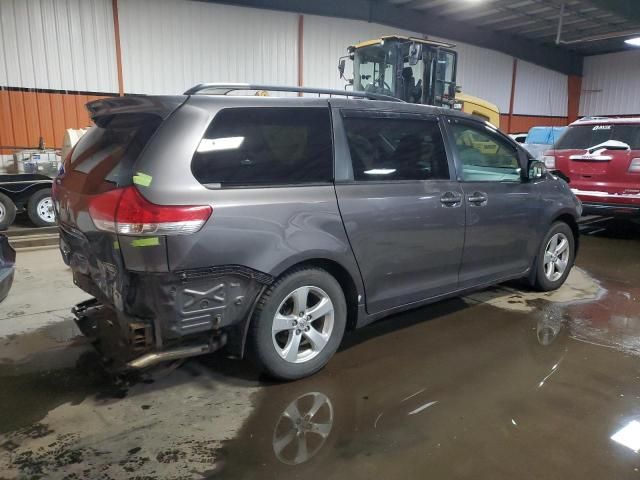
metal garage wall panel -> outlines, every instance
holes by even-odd
[[[337,68],[339,57],[346,55],[347,47],[361,41],[393,34],[422,37],[417,33],[377,24],[354,20],[339,19],[319,16],[304,15],[304,41],[303,82],[305,86],[344,89],[345,83],[339,76]],[[347,62],[346,77],[352,77],[351,62]]]
[[[424,37],[421,33],[403,30],[374,23],[309,15],[304,15],[304,54],[303,77],[305,86],[316,86],[343,89],[345,82],[338,77],[337,66],[338,58],[346,54],[346,47],[360,41],[393,34],[409,36]],[[502,112],[508,111],[510,95],[512,66],[512,58],[507,55],[486,49],[464,44],[457,44],[456,49],[459,53],[458,70],[458,83],[461,84],[465,93],[478,96],[496,104]],[[351,76],[350,62],[348,62],[347,76]],[[430,37],[434,39],[455,43],[445,39]]]
[[[519,60],[518,62],[513,113],[517,115],[530,115],[567,117],[568,101],[568,79],[566,75],[541,67],[531,63]]]
[[[124,88],[126,93],[167,94],[177,94],[200,82],[257,82],[295,85],[297,81],[297,28],[298,16],[294,14],[216,4],[175,0],[119,0],[119,21],[121,37]]]
[[[457,82],[465,93],[479,97],[496,104],[502,113],[508,112],[510,100],[513,61],[512,57],[499,52],[466,44],[460,43],[455,46],[458,53],[458,67]]]
[[[580,108],[580,115],[584,116],[611,115],[635,115],[640,114],[640,51],[630,51],[611,54],[585,57]]]
[[[42,137],[47,147],[61,148],[63,141],[64,133],[67,128],[81,128],[90,126],[91,122],[84,104],[102,97],[73,94],[0,90],[0,153],[12,153],[13,148],[34,148],[38,146],[40,137]]]
[[[0,85],[12,87],[103,92],[118,92],[117,73],[111,0],[0,0]]]

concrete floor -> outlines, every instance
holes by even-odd
[[[165,369],[131,384],[116,383],[102,374],[89,347],[67,317],[67,307],[85,297],[70,286],[69,274],[54,250],[21,254],[15,286],[0,314],[0,478],[210,478],[237,479],[328,478],[452,478],[495,479],[640,478],[640,229],[633,225],[598,221],[584,226],[578,265],[561,291],[543,295],[504,286],[392,317],[347,336],[339,353],[322,372],[309,379],[287,384],[272,384],[258,377],[250,365],[217,355],[191,360],[176,370]]]

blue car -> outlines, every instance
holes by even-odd
[[[539,126],[530,129],[525,140],[522,145],[536,160],[541,160],[545,151],[551,148],[554,143],[558,140],[567,128],[568,127],[550,126]]]

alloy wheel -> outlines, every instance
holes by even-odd
[[[318,287],[312,286],[302,286],[293,291],[282,301],[277,310],[272,323],[272,338],[274,347],[281,358],[292,363],[302,363],[310,360],[318,355],[326,346],[331,336],[334,325],[334,305],[326,292]]]
[[[549,240],[546,246],[544,256],[544,272],[547,279],[554,282],[561,278],[568,266],[570,251],[570,245],[569,240],[564,233],[555,233]]]

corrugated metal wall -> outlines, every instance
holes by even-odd
[[[82,105],[92,92],[116,94],[119,88],[112,0],[0,0],[0,120],[0,146],[36,146],[41,135],[50,146],[60,146],[64,129],[84,126],[89,122]],[[298,81],[299,16],[295,14],[183,0],[118,0],[123,83],[125,93],[167,94],[180,93],[194,84],[205,81],[254,82],[296,85]],[[344,82],[338,78],[337,59],[346,53],[346,47],[358,41],[393,33],[422,36],[417,33],[365,22],[306,15],[303,19],[303,83],[308,86],[344,88]],[[498,52],[459,43],[458,80],[464,91],[496,103],[503,113],[508,113],[511,92],[512,58]],[[539,116],[557,116],[561,118],[567,115],[567,76],[519,61],[515,95],[514,115],[528,116],[526,122],[539,122]],[[585,90],[597,82],[598,60],[587,61],[587,72],[594,80],[585,82]],[[628,89],[636,85],[630,72],[622,89],[627,89],[626,99],[635,98]],[[609,107],[619,113],[632,109],[628,101]],[[615,61],[617,71],[624,67],[624,61]],[[46,89],[36,92],[23,89]]]
[[[511,92],[513,58],[505,54],[466,44],[458,44],[456,48],[458,52],[458,78],[457,82],[465,93],[483,98],[497,105],[501,112],[508,112]]]
[[[337,68],[338,58],[346,54],[346,47],[360,41],[394,33],[402,35],[422,37],[420,33],[400,30],[382,25],[357,21],[304,15],[304,53],[303,74],[304,84],[308,86],[319,86],[342,89],[346,83],[338,78]],[[508,112],[511,92],[513,58],[505,54],[466,44],[457,44],[455,49],[459,52],[458,73],[458,81],[465,93],[478,96],[496,104],[501,112]],[[567,103],[567,76],[524,62],[519,62],[514,113],[518,114],[566,117]],[[447,39],[432,37],[437,40],[448,41]]]
[[[640,115],[640,50],[588,57],[585,59],[580,108],[580,115],[586,116],[609,115]]]
[[[84,107],[85,102],[100,97],[86,94],[90,92],[118,92],[112,7],[111,0],[0,0],[0,147],[36,147],[41,136],[47,146],[61,147],[65,128],[76,128],[89,125],[90,121]],[[24,91],[24,89],[35,89],[48,91]],[[64,91],[75,91],[71,95]]]
[[[352,20],[338,19],[318,16],[304,15],[304,52],[303,77],[305,86],[318,86],[343,89],[345,82],[338,77],[337,66],[339,57],[345,55],[347,47],[360,41],[393,34],[408,36],[424,37],[421,33],[403,30],[378,24]],[[505,54],[465,44],[457,44],[455,49],[459,52],[458,73],[458,83],[462,86],[465,93],[482,97],[497,105],[501,111],[508,111],[511,85],[512,58]],[[351,70],[346,70],[347,77],[351,77]],[[436,40],[449,41],[445,39],[431,37]],[[348,61],[347,68],[352,67]]]
[[[518,61],[513,113],[517,115],[531,115],[561,117],[567,117],[568,95],[568,76],[524,61]]]
[[[119,11],[124,87],[125,93],[166,94],[177,94],[198,83],[205,82],[244,82],[295,85],[297,81],[297,60],[298,16],[294,14],[197,2],[187,2],[179,0],[120,0]]]
[[[12,91],[0,90],[0,146],[0,150],[8,150],[16,148],[33,148],[38,146],[40,137],[42,137],[47,147],[56,148],[61,148],[65,130],[69,128],[81,128],[91,125],[89,117],[84,105],[88,102],[103,97],[90,95],[55,93]],[[9,150],[3,153],[11,153]]]
[[[110,0],[0,0],[0,85],[4,86],[46,89],[98,92],[113,92],[118,90],[112,9]]]

